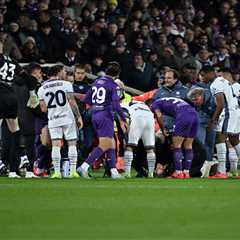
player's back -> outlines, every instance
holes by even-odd
[[[93,110],[93,112],[106,110],[107,111],[112,111],[112,102],[118,98],[118,96],[116,96],[116,89],[119,88],[115,82],[109,77],[108,76],[104,76],[97,79],[92,85],[85,98],[85,102],[91,105]]]
[[[38,92],[39,99],[44,101],[47,106],[48,112],[48,124],[50,128],[57,127],[65,125],[72,124],[74,120],[74,116],[72,110],[68,101],[67,94],[69,93],[73,93],[73,88],[71,83],[66,81],[58,80],[49,80],[45,82],[44,81],[43,86],[41,86]]]
[[[15,74],[16,74],[20,67],[17,62],[13,61],[9,56],[6,56],[2,54],[0,54],[0,84],[9,85],[9,86],[12,85]]]
[[[183,100],[179,98],[169,97],[165,97],[167,98],[161,98],[153,102],[152,107],[154,110],[158,108],[162,113],[173,117],[177,117],[175,116],[182,111],[184,110],[182,109],[188,108],[194,111],[194,107],[193,109],[188,103]]]
[[[148,115],[153,116],[153,115],[150,109],[145,103],[138,101],[135,101],[131,102],[128,104],[126,104],[120,105],[127,109],[131,117],[138,116],[143,116]]]

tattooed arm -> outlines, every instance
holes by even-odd
[[[73,94],[74,93],[68,93],[68,95],[67,95],[69,103],[72,109],[72,110],[77,122],[77,124],[80,130],[83,126],[83,123],[82,118],[77,105],[75,98]]]

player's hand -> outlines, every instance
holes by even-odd
[[[79,129],[82,129],[83,127],[83,121],[81,116],[77,118],[77,125]]]
[[[168,137],[169,135],[169,131],[166,129],[164,129],[163,132],[162,132],[164,137]]]
[[[126,122],[121,120],[120,121],[120,126],[124,134],[126,134],[128,131],[128,127]]]
[[[162,134],[162,130],[161,132],[160,130],[156,132],[155,135],[160,141],[162,144],[165,142],[165,137],[163,133]]]
[[[39,100],[36,94],[34,93],[35,94],[31,94],[27,103],[27,107],[34,108],[36,108],[39,104]]]
[[[211,131],[215,129],[217,123],[215,122],[217,121],[211,121],[208,123],[207,130],[210,131]]]

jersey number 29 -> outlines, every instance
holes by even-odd
[[[55,93],[51,92],[47,92],[46,95],[47,97],[50,96],[47,107],[50,108],[57,108],[55,107],[59,106],[61,107],[65,105],[67,100],[66,101],[66,96],[64,91],[60,90],[56,91]]]
[[[105,100],[106,95],[106,91],[105,88],[102,87],[98,88],[95,86],[93,86],[92,89],[93,93],[92,91],[92,103],[102,104]]]

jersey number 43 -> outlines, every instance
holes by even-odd
[[[15,71],[16,65],[11,63],[8,64],[6,61],[0,69],[0,75],[2,79],[2,80],[6,80],[11,81],[13,79]]]

